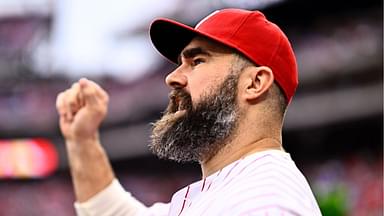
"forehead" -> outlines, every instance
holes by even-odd
[[[234,49],[231,48],[219,43],[209,39],[202,37],[198,36],[193,39],[192,40],[182,51],[181,53],[182,53],[186,50],[196,48],[198,47],[203,49],[211,53],[224,54],[230,54],[235,52]]]

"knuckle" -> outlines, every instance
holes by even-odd
[[[108,94],[105,94],[103,97],[104,104],[105,103],[109,103],[110,99],[110,98]]]
[[[70,100],[69,102],[68,100],[68,105],[71,107],[76,107],[77,106],[77,102],[74,100]]]
[[[64,93],[59,93],[56,98],[56,104],[57,106],[60,102],[61,103],[63,95],[62,94]]]
[[[56,99],[56,107],[59,108],[63,106],[64,102],[64,93],[62,92],[60,93],[59,93]]]
[[[84,95],[89,96],[95,95],[94,94],[95,92],[93,88],[89,87],[85,88],[83,90]]]

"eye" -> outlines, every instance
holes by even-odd
[[[205,62],[205,60],[201,58],[196,58],[192,60],[191,64],[192,66],[196,66],[200,64]]]

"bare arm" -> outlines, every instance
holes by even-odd
[[[114,180],[114,174],[105,152],[100,143],[98,129],[107,112],[108,102],[108,96],[106,92],[95,83],[86,79],[82,79],[78,82],[73,84],[71,88],[59,94],[57,98],[56,104],[60,117],[60,128],[66,142],[66,147],[77,201],[82,202],[87,200],[106,187]]]
[[[130,193],[124,190],[115,178],[111,165],[105,152],[100,142],[98,130],[101,123],[104,119],[106,115],[108,106],[108,95],[98,84],[86,79],[82,79],[72,85],[72,87],[58,95],[56,104],[60,117],[60,128],[66,142],[66,147],[77,201],[75,204],[76,213],[80,216],[90,215],[95,216],[116,215],[114,216],[137,215],[168,215],[169,204],[158,203],[148,208],[142,203],[134,198]]]

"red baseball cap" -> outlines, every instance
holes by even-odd
[[[295,56],[291,45],[288,39],[281,29],[275,24],[267,20],[265,16],[259,11],[251,11],[240,9],[224,9],[215,11],[203,19],[193,28],[184,24],[165,18],[160,18],[153,21],[150,27],[150,35],[152,42],[155,47],[164,57],[177,64],[180,53],[189,43],[195,36],[203,36],[235,49],[246,56],[256,64],[262,66],[267,66],[272,69],[275,79],[284,92],[289,104],[294,94],[298,84],[298,74]]]

